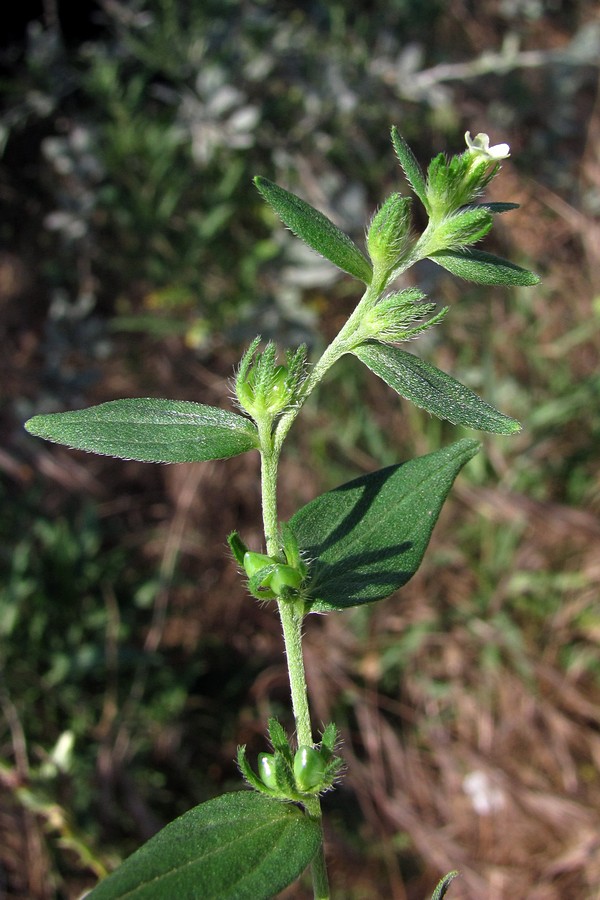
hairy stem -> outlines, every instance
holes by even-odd
[[[298,745],[312,745],[313,743],[302,647],[302,614],[289,602],[277,600],[283,634],[292,702]],[[274,449],[270,421],[267,427],[259,428],[261,448],[262,513],[267,553],[272,557],[279,552],[277,503],[277,478],[279,450]],[[314,896],[315,900],[327,900],[330,896],[323,841],[323,836],[318,851],[311,865]],[[317,821],[322,829],[322,812],[319,798],[316,796],[305,802],[306,813]]]
[[[285,438],[303,404],[322,379],[326,373],[340,357],[349,352],[361,342],[360,333],[360,326],[366,311],[376,304],[385,289],[388,282],[384,279],[374,278],[373,282],[369,285],[362,298],[340,331],[328,346],[314,366],[310,374],[304,383],[300,402],[282,416],[277,425],[274,436],[274,445],[279,450]]]
[[[311,746],[313,742],[312,738],[306,682],[302,648],[302,616],[295,611],[291,603],[284,601],[278,601],[279,611],[283,632],[291,692],[292,703],[296,728],[298,745],[306,745]]]

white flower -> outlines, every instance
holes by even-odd
[[[509,157],[510,153],[510,148],[508,144],[504,143],[498,144],[490,147],[490,139],[488,135],[484,133],[478,133],[473,140],[469,131],[465,132],[465,139],[468,150],[491,161],[498,161]]]

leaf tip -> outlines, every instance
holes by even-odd
[[[24,422],[24,427],[27,432],[35,436],[42,436],[43,428],[44,416],[36,415]]]

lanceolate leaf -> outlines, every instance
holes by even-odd
[[[532,286],[540,282],[540,278],[533,273],[495,255],[485,252],[471,249],[463,251],[439,251],[431,254],[430,258],[453,274],[467,280],[486,285],[495,285],[504,284],[514,286]]]
[[[309,561],[309,608],[316,612],[342,609],[385,598],[408,581],[418,569],[443,504],[457,474],[479,449],[477,441],[463,440],[437,452],[363,476],[317,498],[299,510],[290,521],[305,559]]]
[[[259,441],[254,424],[238,414],[191,402],[146,398],[117,400],[76,411],[35,416],[26,423],[25,427],[31,434],[73,448],[121,458],[149,462],[191,462],[230,457],[257,447]]]
[[[408,181],[416,194],[428,210],[428,204],[426,194],[426,185],[424,175],[411,149],[404,139],[399,133],[395,125],[391,131],[393,145],[397,156]]]
[[[227,794],[200,805],[174,821],[152,838],[88,895],[89,900],[171,900],[268,900],[296,879],[311,861],[321,841],[320,827],[297,808],[257,793],[246,791]]]
[[[442,879],[431,896],[431,900],[443,900],[447,893],[450,886],[450,882],[454,880],[458,875],[458,872],[448,872]]]
[[[254,180],[256,186],[263,197],[272,207],[287,227],[310,247],[342,270],[367,284],[371,282],[372,274],[371,265],[352,240],[325,216],[300,198],[265,178],[257,176]]]
[[[467,387],[437,368],[415,356],[396,347],[370,342],[360,346],[353,351],[363,363],[402,396],[431,413],[454,424],[500,434],[510,434],[520,431],[520,423],[495,409]]]
[[[442,900],[446,895],[449,888],[450,884],[459,874],[456,870],[447,874],[438,884],[432,896],[431,900]]]

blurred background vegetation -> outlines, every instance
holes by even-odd
[[[279,715],[290,726],[281,639],[273,611],[250,600],[225,549],[225,537],[235,526],[256,549],[260,546],[258,468],[254,453],[227,462],[161,467],[97,458],[41,443],[22,431],[26,417],[127,396],[163,396],[228,406],[232,366],[255,333],[287,345],[306,340],[316,353],[357,301],[356,285],[307,250],[277,223],[250,183],[254,174],[266,175],[300,194],[361,241],[368,217],[386,194],[403,186],[389,141],[390,124],[397,124],[424,165],[438,151],[460,152],[466,128],[510,143],[513,154],[492,186],[493,199],[521,202],[523,208],[501,218],[485,246],[539,272],[541,287],[510,291],[469,286],[426,264],[414,275],[434,298],[452,305],[446,324],[412,347],[525,423],[519,437],[484,437],[485,452],[464,471],[438,525],[422,570],[400,594],[375,607],[307,621],[306,658],[316,726],[334,718],[342,729],[349,774],[325,803],[335,898],[423,898],[444,871],[461,869],[450,893],[458,900],[598,898],[600,879],[600,403],[600,121],[598,114],[600,22],[594,0],[452,0],[280,3],[257,0],[102,0],[19,4],[21,24],[4,33],[0,58],[0,329],[2,334],[0,485],[0,898],[75,898],[170,818],[240,782],[233,760],[239,742],[259,753],[268,715]],[[463,435],[404,403],[354,361],[334,370],[295,428],[283,466],[282,516],[345,478],[434,449]],[[311,896],[302,884],[284,894],[291,899]]]

